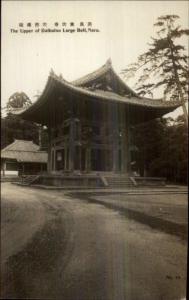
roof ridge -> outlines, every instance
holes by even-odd
[[[137,97],[138,97],[137,93],[125,83],[123,79],[116,73],[112,65],[112,61],[111,58],[109,58],[104,65],[97,69],[97,70],[90,73],[78,79],[71,82],[70,83],[75,86],[83,85],[89,81],[94,80],[96,77],[101,76],[105,73],[110,70],[112,71],[114,75],[121,84],[124,85],[127,90],[129,90],[130,93]]]
[[[111,59],[108,59],[105,64],[100,67],[94,71],[89,73],[88,74],[81,77],[75,80],[70,82],[71,84],[76,85],[83,84],[87,82],[88,81],[88,77],[94,76],[97,75],[95,76],[99,75],[97,76],[104,74],[108,70],[112,68],[112,66]]]

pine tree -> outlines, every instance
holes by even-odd
[[[7,113],[11,113],[17,110],[20,110],[29,107],[32,103],[28,96],[23,92],[17,92],[15,93],[9,97],[6,107]]]
[[[187,124],[188,118],[185,104],[188,99],[188,85],[189,75],[188,56],[185,51],[185,47],[177,42],[181,37],[189,35],[189,29],[183,29],[176,23],[180,16],[174,15],[166,15],[158,18],[154,26],[158,28],[155,38],[151,38],[152,42],[148,44],[150,48],[146,52],[140,55],[136,63],[130,65],[122,71],[123,75],[128,78],[138,74],[138,78],[136,88],[140,96],[144,96],[148,94],[152,96],[154,90],[160,87],[164,88],[164,96],[165,100],[179,100],[182,106],[186,122]]]
[[[10,96],[5,107],[7,115],[1,118],[1,148],[3,148],[14,141],[14,139],[32,140],[33,141],[40,146],[42,150],[46,150],[48,146],[48,135],[47,130],[40,125],[29,121],[24,120],[14,113],[28,107],[33,104],[32,103],[28,96],[23,92],[16,92]]]

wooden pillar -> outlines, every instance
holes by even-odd
[[[129,112],[127,112],[127,137],[128,137],[127,140],[127,172],[130,173],[131,171],[131,153],[130,149],[131,143],[131,134],[130,125]]]
[[[49,174],[52,170],[52,145],[51,141],[52,139],[51,134],[52,136],[51,131],[51,130],[52,129],[48,128],[48,137],[49,139],[48,152],[47,168],[47,170]]]
[[[74,121],[74,146],[75,144],[74,153],[74,169],[82,171],[81,170],[81,147],[82,141],[81,134],[81,124],[79,119],[77,118],[75,118]]]
[[[81,156],[82,148],[82,143],[81,128],[81,124],[80,120],[77,121],[77,125],[78,139],[77,137],[80,146],[78,147],[79,149],[79,170],[82,171],[82,167],[81,158],[82,154]]]
[[[128,136],[127,138],[126,121],[126,116],[124,108],[120,106],[120,113],[121,131],[121,172],[126,173],[127,171],[127,140]]]
[[[38,127],[38,139],[40,150],[42,147],[42,132],[43,126],[39,124]]]
[[[78,147],[79,155],[78,154],[79,158],[78,157],[79,161],[79,168],[80,172],[82,168],[81,166],[81,146]]]
[[[51,147],[48,147],[48,154],[47,165],[47,169],[48,173],[50,173],[52,169],[51,166],[51,154],[52,150],[51,152]]]
[[[75,120],[72,118],[71,117],[70,124],[69,141],[69,171],[72,172],[73,172],[74,168],[74,160],[75,144]]]
[[[50,166],[48,170],[50,171],[48,172],[51,172],[55,170],[54,154],[55,153],[54,148],[51,147],[51,155]]]
[[[91,148],[89,147],[87,147],[86,150],[85,165],[85,170],[88,172],[92,171],[91,170]]]
[[[56,169],[57,165],[57,161],[56,148],[55,143],[53,146],[53,170],[51,171],[56,172],[57,170]]]
[[[119,126],[118,109],[117,104],[114,104],[112,107],[112,111],[111,113],[112,117],[112,121],[113,139],[113,150],[112,148],[113,154],[113,172],[119,172]]]
[[[67,148],[66,151],[67,149],[66,154],[66,169],[68,172],[69,168],[69,144],[68,144]]]
[[[6,168],[6,161],[4,161],[3,164],[3,176],[5,176]]]
[[[121,106],[120,107],[120,112],[121,130],[121,170],[123,173],[127,173],[130,172],[130,152],[129,148],[130,144],[130,133],[129,126],[130,128],[129,119],[129,112]]]
[[[56,166],[55,163],[56,165],[56,161],[55,158],[56,160],[55,153],[55,149],[53,148],[51,148],[51,170],[49,171],[55,171]]]
[[[67,170],[67,148],[65,145],[64,152],[64,170]]]

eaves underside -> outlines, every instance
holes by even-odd
[[[76,86],[53,74],[49,76],[48,81],[44,90],[42,94],[36,102],[28,108],[18,114],[22,115],[26,113],[32,113],[37,110],[48,102],[51,101],[51,97],[48,97],[48,94],[53,92],[53,89],[59,88],[63,92],[71,93],[76,96],[87,96],[88,100],[97,99],[103,100],[103,101],[120,103],[131,106],[140,107],[158,110],[162,110],[171,111],[175,109],[181,105],[178,101],[164,101],[161,99],[153,99],[138,97],[124,97],[117,94],[113,92],[101,90],[92,90],[85,88]]]

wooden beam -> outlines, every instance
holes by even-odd
[[[113,167],[112,171],[114,172],[118,172],[119,170],[119,123],[118,112],[118,108],[117,104],[113,104],[115,105],[112,105],[112,109],[111,113],[112,117],[112,122],[113,140],[112,150],[113,152]]]

